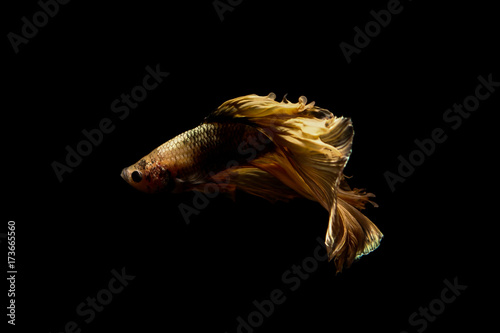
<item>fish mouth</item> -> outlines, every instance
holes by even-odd
[[[124,168],[121,172],[121,176],[125,181],[129,182],[129,173],[127,168]]]

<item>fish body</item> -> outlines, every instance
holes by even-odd
[[[217,186],[221,192],[232,193],[239,189],[272,201],[302,197],[319,202],[330,213],[325,242],[330,260],[334,261],[339,272],[355,260],[377,248],[383,236],[379,229],[361,211],[367,203],[375,204],[370,200],[374,195],[358,189],[351,189],[344,178],[343,170],[350,156],[354,132],[349,118],[335,116],[329,111],[309,103],[303,95],[297,103],[291,103],[285,98],[280,102],[276,102],[274,93],[267,96],[247,95],[227,101],[205,118],[202,124],[169,140],[135,163],[122,171],[122,177],[130,184],[139,190],[150,193],[161,192],[206,191],[208,185]]]
[[[254,146],[260,147],[256,140],[260,133],[257,129],[248,125],[237,123],[204,123],[177,136],[158,147],[131,167],[123,169],[122,177],[133,186],[142,191],[150,193],[167,191],[178,192],[193,190],[197,185],[209,183],[211,175],[218,173],[228,168],[229,163],[241,163],[250,161],[254,158],[246,156],[245,151]]]

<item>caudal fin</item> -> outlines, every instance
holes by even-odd
[[[243,122],[255,127],[275,144],[275,149],[250,162],[250,166],[240,169],[233,179],[237,186],[251,193],[269,199],[281,192],[286,199],[298,195],[318,202],[331,213],[325,241],[330,259],[336,263],[337,271],[341,271],[344,266],[348,266],[357,258],[374,250],[380,242],[382,235],[376,226],[357,209],[363,209],[365,204],[372,195],[348,187],[343,175],[343,170],[350,156],[354,132],[349,118],[335,116],[328,110],[315,106],[314,102],[307,104],[307,100],[304,96],[300,97],[298,103],[290,103],[285,97],[281,103],[275,101],[275,95],[271,93],[267,96],[248,95],[230,100],[222,104],[219,108],[206,118],[206,122],[219,121]],[[256,180],[260,176],[267,181],[265,186],[256,186]],[[283,191],[287,187],[293,191]],[[280,182],[271,181],[273,177]]]
[[[326,243],[329,260],[334,260],[338,273],[345,267],[349,267],[353,261],[375,250],[379,245],[383,235],[373,222],[359,211],[365,208],[365,204],[369,202],[376,206],[369,198],[375,196],[370,193],[365,193],[357,189],[352,190],[339,188],[338,191],[336,211],[331,211],[325,244]]]

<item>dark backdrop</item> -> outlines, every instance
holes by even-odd
[[[16,330],[47,332],[119,332],[123,331],[240,332],[279,332],[296,331],[363,332],[369,330],[389,332],[440,332],[457,330],[467,324],[487,325],[493,289],[495,204],[494,197],[496,125],[492,118],[498,110],[499,87],[478,88],[487,98],[474,105],[478,76],[499,82],[498,22],[490,5],[412,1],[338,2],[240,1],[212,1],[163,4],[156,2],[107,3],[74,1],[49,8],[53,16],[38,14],[42,6],[34,0],[3,10],[5,56],[3,167],[4,190],[2,232],[7,232],[7,221],[16,221]],[[121,179],[119,171],[174,136],[199,124],[205,116],[227,99],[251,93],[266,95],[271,92],[295,102],[301,94],[337,115],[352,117],[356,134],[351,158],[345,171],[352,185],[376,193],[379,207],[364,211],[386,235],[378,249],[336,276],[333,264],[310,259],[326,230],[328,215],[317,203],[302,200],[273,204],[238,191],[235,201],[221,196],[212,199],[185,223],[179,204],[193,205],[193,194],[147,195],[134,190]],[[85,137],[82,131],[95,129],[107,117],[113,129],[60,182],[52,166],[54,161],[65,163],[66,145],[75,149]],[[129,114],[113,112],[112,103],[142,83],[148,67],[170,73]],[[437,144],[428,157],[419,152],[415,140],[428,143],[435,128],[441,128],[447,140]],[[446,111],[466,99],[474,110],[466,119]],[[11,41],[34,16],[40,26],[36,35],[29,27],[23,28],[30,37],[18,44]],[[411,157],[420,164],[400,175],[399,164]],[[310,271],[307,276],[287,271],[304,263]],[[276,289],[284,293],[271,311],[269,300]],[[386,172],[403,177],[391,190]],[[93,311],[88,303],[97,296],[106,304]],[[356,46],[360,46],[347,59],[341,48]],[[112,279],[115,275],[126,274],[126,287]],[[358,33],[368,25],[370,42]],[[2,257],[7,257],[6,239],[2,239]],[[374,15],[385,21],[378,31]],[[256,300],[268,316],[257,314]],[[394,10],[389,23],[383,11]],[[460,285],[454,294],[446,285]],[[3,309],[9,301],[3,289]],[[110,280],[116,293],[108,292]]]

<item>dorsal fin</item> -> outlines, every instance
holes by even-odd
[[[239,97],[226,101],[206,117],[204,122],[240,122],[248,124],[254,123],[255,124],[265,126],[269,124],[269,118],[281,118],[283,120],[296,117],[324,119],[332,118],[333,116],[330,111],[314,106],[314,102],[307,104],[307,99],[304,95],[300,97],[298,103],[292,103],[288,101],[285,94],[282,102],[275,101],[276,95],[272,92],[266,96],[260,96],[253,94]]]

